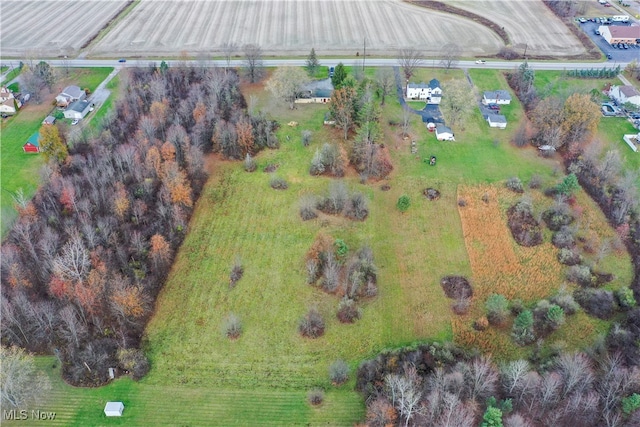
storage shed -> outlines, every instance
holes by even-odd
[[[23,146],[23,151],[26,153],[38,153],[39,151],[39,132],[37,132],[33,134]]]
[[[107,402],[104,409],[104,412],[107,417],[119,416],[123,416],[122,415],[124,408],[124,404],[121,402]]]

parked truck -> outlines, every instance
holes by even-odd
[[[612,18],[610,19],[615,22],[625,22],[625,23],[629,21],[629,16],[627,15],[618,15],[610,17]]]

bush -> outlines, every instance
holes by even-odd
[[[402,195],[398,200],[396,205],[399,211],[403,213],[407,211],[410,206],[411,202],[409,196],[407,195]]]
[[[574,231],[570,227],[564,226],[560,230],[555,232],[552,237],[552,243],[555,247],[559,248],[563,248],[567,249],[575,247],[575,242]]]
[[[512,330],[512,336],[515,342],[519,345],[527,345],[535,341],[535,336],[533,332],[533,313],[529,310],[525,310],[517,316],[514,322]]]
[[[635,300],[633,291],[628,287],[624,286],[617,290],[615,293],[616,300],[619,306],[623,310],[628,310],[632,308],[636,305],[636,300]]]
[[[562,308],[565,315],[572,315],[576,313],[579,307],[571,294],[563,290],[557,294],[551,298],[550,297],[550,302]]]
[[[533,189],[537,189],[541,187],[542,183],[542,178],[540,175],[534,174],[531,178],[529,182],[529,188]]]
[[[315,308],[311,308],[304,317],[300,320],[299,327],[299,333],[304,337],[312,338],[316,338],[320,337],[324,334],[325,328],[325,323],[320,313]]]
[[[329,366],[329,375],[331,382],[335,385],[340,385],[344,383],[348,380],[350,371],[349,367],[344,360],[337,360]]]
[[[590,286],[594,283],[593,276],[589,267],[584,265],[574,265],[569,268],[567,274],[567,279],[571,282],[576,283],[584,287]]]
[[[615,303],[613,293],[609,291],[598,289],[586,288],[588,289],[578,289],[574,291],[574,298],[583,309],[589,314],[598,318],[606,320],[612,317],[615,311]]]
[[[515,59],[520,58],[520,54],[517,52],[512,48],[505,46],[501,48],[497,54],[498,57],[508,60],[512,60]]]
[[[509,314],[508,307],[508,300],[502,295],[493,293],[487,299],[485,303],[485,308],[487,313],[487,317],[490,324],[495,325],[502,325],[506,321]]]
[[[346,205],[345,212],[345,216],[351,219],[361,221],[367,218],[369,211],[368,206],[368,202],[364,195],[360,192],[356,192],[351,195]]]
[[[239,338],[242,332],[242,325],[241,321],[239,317],[233,313],[230,313],[225,320],[223,326],[223,335],[230,339],[235,339]]]
[[[573,192],[580,188],[577,177],[576,177],[575,173],[570,173],[572,174],[567,175],[563,180],[556,188],[557,193],[567,196],[571,196]]]
[[[624,414],[629,415],[633,412],[640,408],[640,394],[635,393],[631,395],[622,399],[622,407]]]
[[[303,146],[308,147],[311,141],[312,133],[310,130],[309,130],[303,130],[301,134],[301,139]]]
[[[242,278],[244,271],[241,260],[237,257],[235,260],[230,273],[230,281],[229,285],[230,287],[234,287],[238,281]]]
[[[345,297],[340,302],[338,307],[337,316],[338,320],[342,323],[353,323],[358,320],[361,316],[361,312],[353,299]]]
[[[314,219],[318,216],[315,207],[317,203],[315,197],[307,196],[308,197],[303,197],[300,201],[299,213],[302,220],[306,221],[309,220]]]
[[[470,299],[468,298],[464,298],[460,299],[457,299],[451,306],[454,313],[458,315],[464,315],[468,313],[470,306]]]
[[[280,190],[286,190],[288,187],[287,181],[282,178],[273,176],[270,180],[270,185],[273,189]]]
[[[510,302],[510,311],[512,315],[517,316],[526,309],[521,299],[516,299]]]
[[[441,279],[440,283],[443,289],[445,294],[448,298],[457,299],[465,299],[473,297],[473,290],[471,286],[466,278],[462,276],[446,276]]]
[[[117,357],[120,368],[129,372],[134,380],[140,380],[149,370],[149,364],[148,360],[141,349],[131,348],[126,349],[119,349],[117,353]]]
[[[321,154],[318,148],[316,151],[312,159],[310,169],[309,171],[311,175],[317,176],[318,175],[322,175],[325,171],[326,169],[324,163],[323,163]]]
[[[565,248],[560,248],[557,257],[558,261],[563,265],[572,266],[580,264],[582,261],[582,256],[577,252],[571,249]]]
[[[547,311],[546,319],[551,326],[554,330],[558,328],[564,324],[565,320],[565,315],[564,311],[559,305],[551,304]]]
[[[322,404],[324,397],[324,391],[321,389],[312,389],[308,394],[308,399],[311,405],[317,406],[318,405]]]
[[[250,172],[254,172],[257,168],[257,164],[255,160],[253,159],[249,153],[247,153],[247,154],[244,161],[244,167],[245,171]]]
[[[510,207],[507,212],[508,220],[508,225],[514,239],[519,245],[527,247],[535,246],[541,244],[543,240],[541,228],[537,220],[533,217],[532,208],[530,204],[524,201],[521,201]]]
[[[487,329],[489,325],[489,322],[486,316],[482,316],[475,321],[473,325],[474,329],[478,330],[479,331],[483,331]]]
[[[559,328],[565,321],[564,310],[557,305],[551,304],[546,300],[540,300],[533,312],[535,324],[536,334],[539,337],[543,337]]]
[[[512,191],[516,192],[517,193],[524,193],[524,190],[522,182],[518,177],[510,177],[506,182],[506,187]]]
[[[306,263],[307,281],[308,284],[313,284],[317,281],[319,272],[319,268],[318,261],[314,259],[308,259]]]
[[[547,224],[548,228],[553,231],[558,231],[565,226],[571,224],[574,220],[574,218],[566,204],[561,204],[551,208],[543,212],[542,217],[543,221]]]
[[[461,207],[466,207],[467,203],[465,199],[463,198],[459,198],[458,201],[458,206]]]

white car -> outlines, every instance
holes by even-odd
[[[476,60],[475,63],[478,64],[484,64],[487,62],[484,60]]]
[[[71,123],[71,125],[77,125],[79,123],[79,119],[74,119]]]

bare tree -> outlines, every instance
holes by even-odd
[[[288,103],[290,109],[295,109],[295,102],[302,88],[309,80],[307,76],[307,73],[300,68],[283,67],[279,67],[267,82],[266,87],[275,97],[283,100]]]
[[[415,371],[415,367],[411,366],[405,366],[405,375],[391,374],[385,375],[385,383],[391,396],[392,403],[398,410],[405,419],[405,427],[407,426],[418,409],[422,393],[419,385],[420,379]]]
[[[231,60],[234,54],[238,49],[238,47],[235,43],[229,42],[222,44],[222,50],[226,64],[226,69],[227,71],[230,67]]]
[[[515,361],[510,362],[503,367],[501,371],[502,384],[504,392],[507,396],[513,396],[513,393],[519,388],[519,384],[524,380],[526,375],[530,368],[529,363],[525,360],[520,359]]]
[[[49,379],[44,373],[37,371],[33,361],[33,356],[27,354],[24,350],[14,346],[10,347],[0,346],[0,364],[2,368],[0,375],[0,401],[3,408],[12,407],[21,407],[28,403],[38,400],[43,393],[50,389]]]
[[[558,372],[563,376],[564,382],[561,397],[564,398],[571,394],[580,393],[590,387],[593,381],[593,372],[589,358],[586,354],[577,352],[572,354],[564,353],[558,358],[557,364]]]
[[[79,319],[76,311],[73,306],[69,304],[59,311],[60,320],[60,327],[57,329],[66,342],[74,342],[76,347],[79,347],[80,342],[85,336],[87,331],[86,329]]]
[[[262,52],[261,47],[253,44],[248,44],[243,47],[243,51],[245,56],[244,61],[243,60],[245,72],[251,83],[254,83],[259,80],[262,76],[263,72],[263,67]]]
[[[82,281],[89,272],[90,266],[89,254],[79,234],[74,234],[63,247],[60,254],[53,261],[54,272],[64,278],[75,282]]]
[[[482,356],[475,359],[469,363],[461,363],[461,369],[465,380],[465,384],[468,388],[467,398],[480,402],[484,402],[489,397],[495,393],[498,376],[497,371],[491,362],[487,357]]]
[[[441,51],[441,59],[440,63],[447,71],[452,68],[456,67],[459,61],[461,54],[461,47],[453,43],[449,43],[444,45]]]
[[[377,68],[375,79],[377,92],[381,99],[381,105],[384,105],[386,97],[391,94],[395,85],[395,81],[393,71],[388,68]]]
[[[475,108],[475,94],[469,87],[465,80],[457,79],[459,80],[452,80],[444,84],[444,92],[446,95],[443,99],[440,105],[443,113],[447,119],[448,123],[452,126],[459,124],[463,124],[466,119],[472,114]]]
[[[403,70],[406,80],[409,81],[416,69],[422,65],[424,59],[422,53],[415,48],[410,47],[399,50],[398,55],[398,61],[400,65]]]

